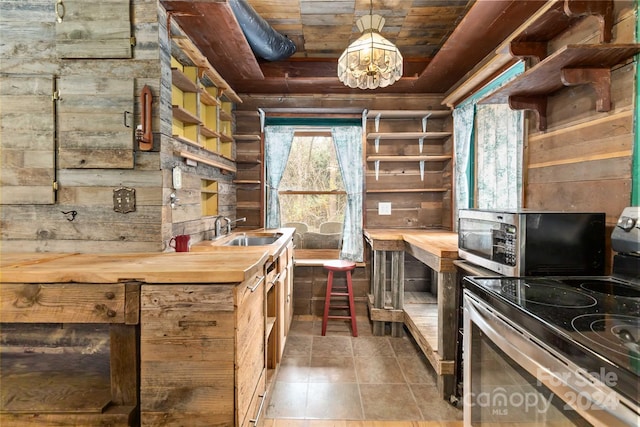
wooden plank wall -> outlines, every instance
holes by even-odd
[[[213,218],[201,218],[200,201],[200,179],[218,180],[220,214],[235,217],[236,193],[232,174],[224,174],[217,168],[205,165],[189,166],[173,152],[184,148],[171,137],[171,95],[170,44],[166,26],[168,16],[158,3],[145,0],[122,0],[130,12],[130,29],[135,42],[130,55],[124,48],[120,59],[107,58],[87,45],[81,48],[83,56],[94,56],[87,59],[62,59],[58,48],[63,42],[55,16],[55,2],[39,0],[7,0],[0,2],[0,23],[2,43],[0,47],[0,73],[6,76],[31,76],[59,80],[62,91],[54,126],[58,132],[56,170],[50,173],[58,182],[58,191],[44,205],[33,202],[3,204],[0,210],[0,250],[7,252],[25,251],[30,252],[56,251],[65,252],[129,252],[170,250],[167,243],[175,234],[191,234],[194,241],[207,237],[213,227]],[[127,131],[106,129],[103,123],[89,118],[85,113],[100,111],[91,97],[73,94],[81,85],[91,92],[93,81],[97,93],[101,82],[112,82],[127,79],[128,95],[121,90],[117,97],[130,107],[125,118],[117,117],[117,126],[122,127],[121,120],[129,120]],[[139,95],[145,84],[150,87],[153,97],[152,110],[154,143],[152,151],[139,151],[132,132],[140,121]],[[114,211],[114,189],[128,187],[135,190],[135,212],[121,213]],[[184,167],[184,186],[176,193],[180,201],[173,210],[168,198],[173,191],[171,170],[176,164]],[[30,141],[24,138],[18,143],[4,124],[0,132],[0,141],[11,141],[12,151],[29,150]],[[103,13],[98,2],[92,10],[89,3],[82,2],[82,14]],[[10,176],[14,183],[26,179],[30,169],[26,168],[21,176]],[[70,13],[63,21],[67,27],[75,15]],[[102,98],[105,105],[116,102],[107,96]],[[92,128],[98,131],[95,136],[90,133]]]
[[[631,204],[631,173],[634,127],[635,63],[631,60],[626,64],[612,68],[611,81],[612,110],[608,112],[596,112],[595,105],[596,97],[592,89],[586,85],[566,88],[550,97],[548,103],[548,130],[540,133],[531,119],[525,151],[525,206],[529,208],[598,211],[606,212],[609,232],[624,207]],[[548,44],[549,50],[554,51],[569,43],[598,43],[597,23],[595,18],[588,18]],[[615,2],[616,23],[613,30],[613,43],[634,43],[635,19],[631,2]]]
[[[256,112],[259,108],[270,109],[283,108],[297,110],[301,113],[306,109],[320,109],[328,111],[332,109],[353,109],[361,113],[364,109],[389,110],[401,109],[410,110],[439,110],[446,109],[441,103],[443,97],[439,94],[413,95],[409,96],[356,94],[352,95],[300,95],[283,97],[278,95],[240,94],[244,103],[236,105],[236,112]],[[446,229],[451,229],[451,195],[437,193],[373,194],[367,195],[365,203],[367,209],[365,226],[377,228],[392,227],[418,228],[439,225]],[[427,172],[430,180],[451,189],[451,165],[444,170],[440,169]],[[243,188],[238,190],[238,203],[259,201],[258,190]],[[398,208],[389,216],[378,216],[377,203],[381,196]],[[426,185],[421,182],[419,172],[404,176],[399,176],[398,180],[407,180],[406,187],[420,187]],[[372,162],[367,167],[366,186],[374,188],[382,181],[376,183]],[[259,132],[259,120],[247,121],[243,125],[243,133]],[[406,169],[418,170],[418,163],[414,162],[410,165],[406,165]],[[448,140],[443,149],[447,150],[451,148],[452,141]],[[395,151],[401,153],[405,149],[399,145]],[[242,119],[238,119],[238,127],[240,124]],[[388,163],[380,167],[389,167]],[[410,144],[417,145],[417,141]],[[415,131],[419,128],[406,131]]]

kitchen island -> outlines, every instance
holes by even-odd
[[[169,425],[189,418],[191,425],[247,425],[260,414],[266,395],[268,374],[276,372],[277,360],[270,360],[267,353],[269,332],[278,321],[286,322],[275,299],[270,303],[269,291],[278,281],[271,257],[286,257],[291,239],[290,235],[277,245],[200,252],[107,254],[48,253],[44,254],[3,254],[0,264],[0,320],[3,324],[1,417],[3,426],[56,425]],[[82,364],[75,363],[75,355],[55,337],[75,328],[89,328],[89,341],[105,341],[106,351],[82,350]],[[29,334],[30,344],[10,345],[20,342],[21,328]]]
[[[439,390],[443,398],[448,398],[454,394],[455,382],[456,320],[459,291],[456,280],[456,269],[453,263],[458,257],[457,244],[457,233],[444,231],[393,229],[366,229],[363,233],[372,253],[371,293],[369,297],[369,309],[375,335],[383,335],[385,331],[385,322],[391,322],[391,332],[393,336],[402,336],[405,325],[414,338],[436,372]],[[429,292],[404,292],[404,263],[405,253],[409,253],[432,270],[435,290],[435,295]],[[391,263],[389,283],[387,285],[387,258],[389,254]]]

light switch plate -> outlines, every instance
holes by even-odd
[[[391,215],[391,203],[389,202],[379,202],[378,207],[378,215]]]

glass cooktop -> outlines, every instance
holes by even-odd
[[[614,277],[492,277],[487,278],[473,277],[465,278],[465,286],[513,322],[523,327],[581,367],[599,376],[602,369],[615,374],[615,388],[638,403],[640,396],[640,285],[620,280]]]

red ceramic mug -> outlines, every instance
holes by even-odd
[[[170,239],[169,246],[175,249],[176,252],[189,252],[189,248],[190,236],[188,235],[179,235]]]

